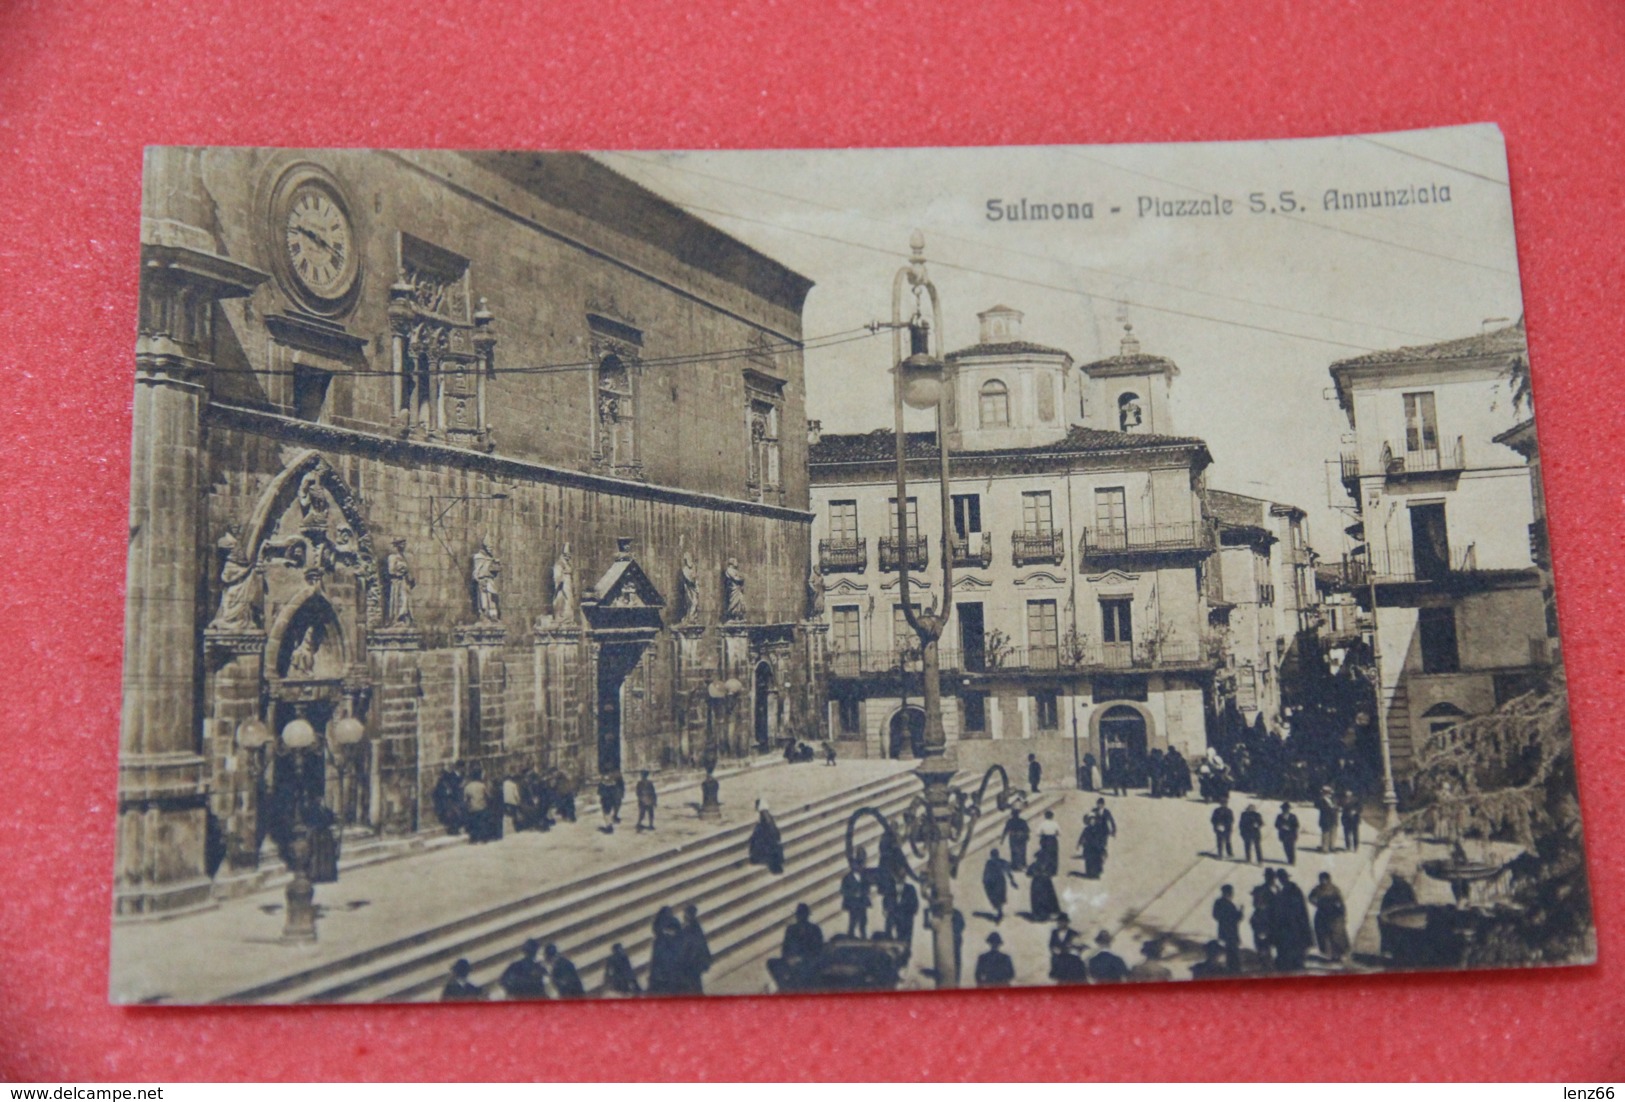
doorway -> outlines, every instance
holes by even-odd
[[[981,602],[961,602],[958,607],[961,654],[965,669],[971,671],[982,671],[986,669],[986,654],[984,608]]]
[[[597,674],[597,720],[598,768],[601,776],[621,772],[623,760],[623,727],[624,683],[629,672],[636,666],[641,654],[641,648],[634,645],[605,645],[600,651]]]
[[[757,749],[763,753],[773,748],[774,739],[776,691],[773,669],[769,663],[763,661],[757,665],[754,675],[754,700],[753,731]]]
[[[907,757],[924,758],[924,746],[925,715],[921,709],[914,707],[905,707],[894,714],[890,722],[888,756],[894,759]]]
[[[1145,719],[1139,711],[1126,705],[1117,705],[1108,709],[1100,718],[1099,729],[1103,775],[1110,784],[1114,780],[1126,787],[1139,787],[1147,782],[1147,731]]]
[[[1450,570],[1450,550],[1446,524],[1445,505],[1441,503],[1413,504],[1409,507],[1412,539],[1414,576],[1418,580],[1434,580],[1443,578]]]

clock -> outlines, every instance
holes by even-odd
[[[302,164],[287,170],[276,183],[271,204],[273,264],[286,290],[305,308],[322,315],[338,314],[348,307],[360,273],[359,249],[349,206],[336,178],[316,165]]]

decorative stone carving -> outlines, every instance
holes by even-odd
[[[812,620],[821,618],[824,614],[825,604],[824,582],[822,574],[815,569],[809,572],[807,583],[807,595],[806,618]]]
[[[729,557],[722,573],[723,603],[722,620],[726,622],[737,622],[745,620],[747,613],[745,594],[746,578],[740,570],[737,558]]]
[[[407,543],[404,538],[396,538],[393,542],[394,550],[385,560],[386,600],[385,627],[404,627],[413,624],[413,614],[411,602],[411,591],[415,586],[415,580],[410,561],[406,553]]]
[[[238,525],[232,524],[216,545],[221,561],[220,572],[221,592],[219,608],[207,628],[212,631],[229,632],[251,631],[259,626],[255,605],[256,589],[256,572],[252,563],[239,559]]]
[[[290,654],[288,664],[288,677],[293,678],[310,678],[315,674],[317,646],[315,641],[313,628],[307,628]]]
[[[576,614],[576,604],[573,561],[570,543],[565,542],[553,566],[552,577],[553,594],[552,607],[554,620],[561,624],[575,623]]]
[[[472,571],[475,611],[478,619],[495,623],[501,620],[498,585],[502,564],[492,550],[489,537],[483,537],[480,545],[473,555]]]
[[[700,611],[699,580],[693,554],[685,549],[678,575],[678,582],[674,623],[679,625],[684,624],[697,617]]]

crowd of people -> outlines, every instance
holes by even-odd
[[[431,801],[436,816],[449,835],[463,833],[475,844],[499,840],[506,831],[549,831],[557,821],[576,822],[577,781],[561,769],[541,770],[532,768],[503,777],[488,773],[480,764],[453,763],[444,767],[432,791]]]
[[[714,963],[708,939],[700,920],[697,905],[684,907],[681,919],[671,906],[660,907],[652,922],[647,976],[640,982],[637,968],[622,943],[615,943],[603,964],[601,995],[620,998],[647,995],[703,995],[705,974]],[[441,1001],[528,1000],[583,998],[587,993],[579,969],[555,944],[528,938],[521,946],[518,958],[508,964],[493,985],[483,987],[472,980],[473,967],[466,958],[456,960],[441,994]]]

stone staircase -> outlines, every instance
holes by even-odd
[[[622,943],[642,977],[648,967],[652,918],[661,905],[698,905],[715,960],[711,976],[719,976],[773,953],[796,903],[809,902],[820,915],[838,909],[838,882],[845,865],[845,829],[852,811],[871,806],[890,816],[904,809],[920,788],[913,773],[899,773],[872,780],[836,796],[789,809],[777,816],[786,854],[786,870],[780,877],[747,862],[747,842],[755,823],[746,821],[700,839],[549,887],[524,898],[478,912],[230,995],[219,1001],[260,1003],[422,1001],[437,999],[453,961],[465,956],[473,966],[473,981],[491,985],[529,937],[555,942],[576,964],[589,991],[600,988],[603,963],[614,943]],[[1003,820],[990,806],[979,821],[977,846],[994,839]],[[855,836],[874,853],[880,827],[866,817]]]

